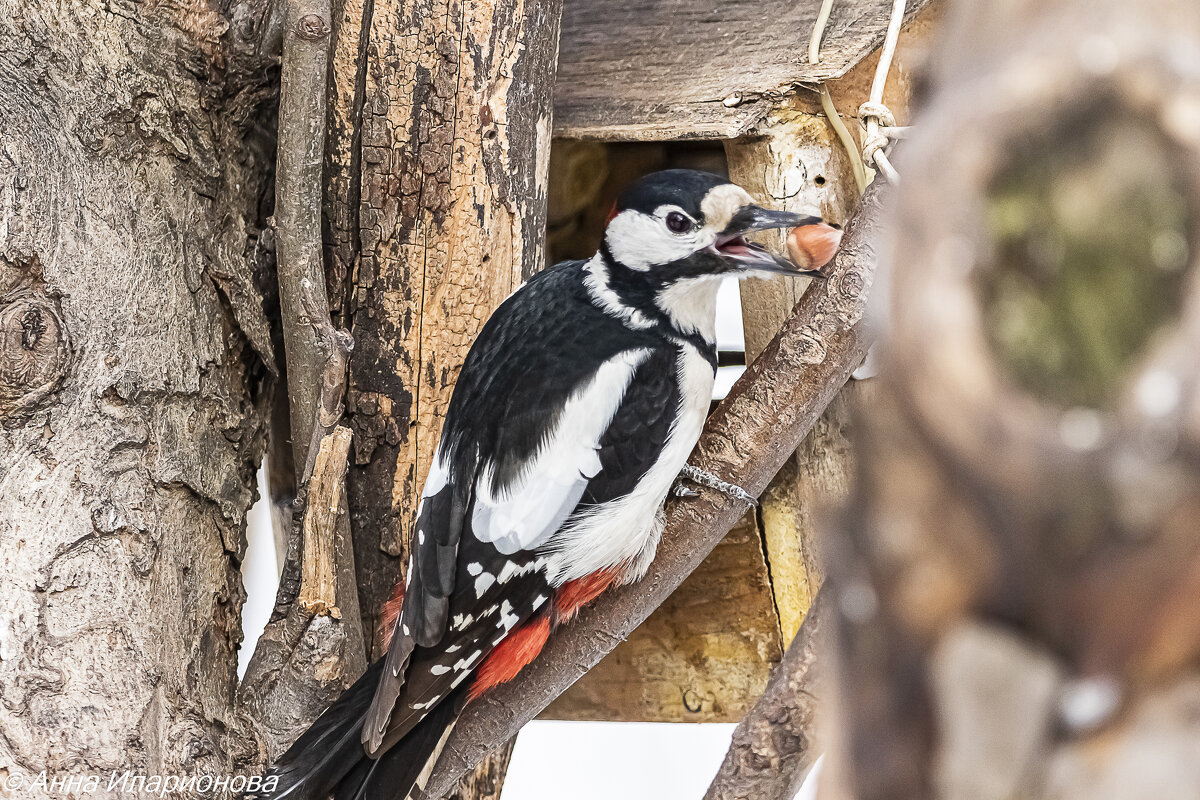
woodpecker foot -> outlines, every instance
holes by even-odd
[[[689,497],[698,496],[698,492],[682,484],[684,480],[715,490],[755,507],[759,505],[758,500],[740,486],[724,481],[711,473],[689,464],[685,466],[681,472],[674,488],[674,494],[678,497]]]

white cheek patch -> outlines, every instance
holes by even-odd
[[[631,269],[645,271],[658,264],[664,264],[684,258],[707,245],[711,240],[703,242],[701,230],[682,235],[670,233],[659,214],[663,217],[674,207],[665,207],[652,216],[633,210],[623,211],[610,221],[606,230],[606,242],[611,253],[617,262]]]

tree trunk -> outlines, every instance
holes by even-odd
[[[3,3],[0,19],[0,524],[0,773],[11,775],[109,773],[225,775],[257,759],[257,746],[234,709],[245,519],[264,442],[264,410],[274,361],[255,276],[259,211],[273,159],[259,107],[272,90],[254,50],[262,8],[122,2],[67,4],[31,0]],[[19,796],[47,796],[36,788]]]
[[[488,315],[521,282],[542,267],[553,80],[556,58],[560,1],[498,0],[468,7],[457,0],[426,0],[413,4],[379,0],[348,0],[335,14],[328,209],[332,272],[331,298],[341,296],[339,311],[355,337],[347,409],[356,439],[348,490],[365,632],[377,635],[380,608],[401,572],[420,488],[427,472],[454,381],[468,349]]]

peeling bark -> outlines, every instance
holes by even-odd
[[[542,263],[553,82],[560,1],[504,0],[468,7],[459,1],[348,0],[335,14],[329,181],[331,292],[358,345],[351,359],[347,419],[356,434],[349,489],[364,625],[370,637],[376,632],[381,608],[404,563],[419,489],[428,470],[456,375],[472,341],[494,308]]]
[[[228,774],[253,762],[258,750],[234,707],[245,514],[254,498],[254,473],[264,447],[263,413],[273,361],[269,330],[252,272],[262,198],[271,161],[270,143],[262,137],[262,102],[271,96],[265,66],[255,54],[261,5],[56,3],[33,0],[0,7],[0,459],[0,768],[14,774],[108,772]]]

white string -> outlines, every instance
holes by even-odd
[[[827,25],[831,12],[833,4],[833,0],[823,0],[823,2],[815,22],[809,45],[809,63],[814,65],[820,62],[819,53],[824,31]]]
[[[883,94],[897,45],[906,7],[906,0],[894,0],[892,12],[872,84],[868,101],[860,106],[858,115],[865,128],[865,133],[862,150],[863,160],[868,166],[879,169],[891,184],[898,184],[901,178],[891,163],[885,151],[893,138],[899,138],[903,131],[896,127],[894,116],[883,102]]]
[[[864,193],[871,180],[852,135],[842,120],[837,110],[827,85],[822,83],[818,90],[821,98],[822,108],[825,114],[848,155],[859,193]],[[833,5],[833,0],[823,0],[810,37],[809,50],[809,63],[813,65],[819,63],[820,48],[823,36]]]

